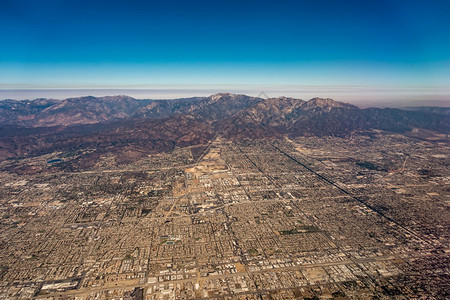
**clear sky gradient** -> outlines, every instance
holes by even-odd
[[[142,1],[0,0],[0,97],[21,98],[25,89],[30,97],[46,97],[50,89],[57,89],[60,97],[71,96],[74,90],[137,90],[146,91],[142,97],[171,98],[195,93],[199,94],[222,91],[257,93],[263,89],[270,96],[288,95],[306,98],[313,96],[332,97],[339,100],[361,101],[450,100],[450,0],[431,0],[323,1],[300,0],[254,1],[247,0],[207,1]]]

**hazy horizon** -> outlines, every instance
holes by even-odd
[[[409,97],[401,90],[392,91],[376,90],[372,90],[372,95],[368,97],[361,97],[361,91],[364,88],[353,87],[352,96],[348,96],[349,89],[340,89],[336,87],[326,89],[318,87],[305,87],[302,89],[295,89],[293,88],[280,90],[272,89],[259,89],[255,88],[239,89],[224,88],[194,89],[185,88],[175,89],[68,89],[0,89],[0,101],[8,99],[17,100],[32,100],[40,98],[65,99],[70,98],[90,96],[101,97],[105,96],[126,95],[138,99],[158,99],[167,100],[194,97],[204,97],[219,93],[226,93],[243,94],[256,97],[265,97],[274,98],[283,96],[296,98],[306,100],[317,97],[322,98],[331,98],[338,101],[350,103],[362,107],[394,107],[423,106],[429,106],[450,107],[450,100],[447,96],[434,95],[430,94],[427,98],[413,97]],[[395,95],[404,97],[394,99]]]
[[[152,98],[173,98],[205,95],[221,91],[245,93],[254,95],[264,90],[269,96],[288,96],[306,99],[310,97],[329,97],[340,101],[357,102],[391,103],[396,106],[407,101],[413,102],[431,100],[450,101],[450,20],[447,13],[450,7],[447,1],[332,1],[213,1],[158,1],[121,3],[116,1],[44,1],[39,2],[7,1],[0,11],[0,32],[8,45],[0,48],[0,98],[69,97],[79,95],[75,90],[132,90],[134,94]]]

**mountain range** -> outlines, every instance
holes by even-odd
[[[70,98],[63,100],[47,99],[25,100],[0,100],[0,160],[41,155],[56,151],[76,153],[84,153],[87,149],[89,154],[76,156],[80,167],[90,167],[98,157],[107,153],[115,153],[118,163],[127,163],[149,154],[170,151],[178,147],[207,144],[213,137],[219,135],[229,140],[261,139],[303,136],[348,136],[353,133],[377,130],[406,133],[418,128],[447,134],[450,130],[449,115],[450,108],[439,108],[421,107],[412,109],[374,108],[361,109],[353,105],[328,99],[314,98],[308,101],[283,97],[265,99],[243,95],[223,93],[205,97],[199,97],[169,100],[140,100],[125,96],[91,97]],[[76,166],[73,162],[70,167]]]

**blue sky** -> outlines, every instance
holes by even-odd
[[[342,100],[409,99],[450,100],[450,1],[381,0],[375,1],[294,1],[288,0],[266,1],[170,1],[98,1],[0,0],[0,89],[11,91],[21,89],[59,89],[63,98],[65,89],[145,89],[152,96],[151,90],[174,90],[165,94],[168,98],[179,96],[180,91],[248,91],[268,90],[271,97],[286,94],[305,98],[311,95],[332,97]],[[46,96],[43,92],[35,96]]]

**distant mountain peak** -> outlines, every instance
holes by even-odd
[[[211,95],[209,98],[214,101],[226,99],[224,98],[236,98],[237,96],[236,94],[228,93],[216,93],[218,94]]]
[[[316,97],[307,101],[305,107],[306,109],[321,108],[353,108],[351,107],[355,108],[357,107],[350,104],[349,104],[333,100],[334,99],[328,98],[324,98]]]
[[[279,97],[273,98],[269,98],[265,100],[270,100],[274,101],[272,100],[281,101],[287,101],[296,102],[294,101],[300,102],[304,102],[304,100],[290,97],[281,96]]]
[[[114,101],[121,100],[138,100],[134,98],[126,95],[115,95],[113,96],[107,96],[101,97],[105,100],[110,100]]]

